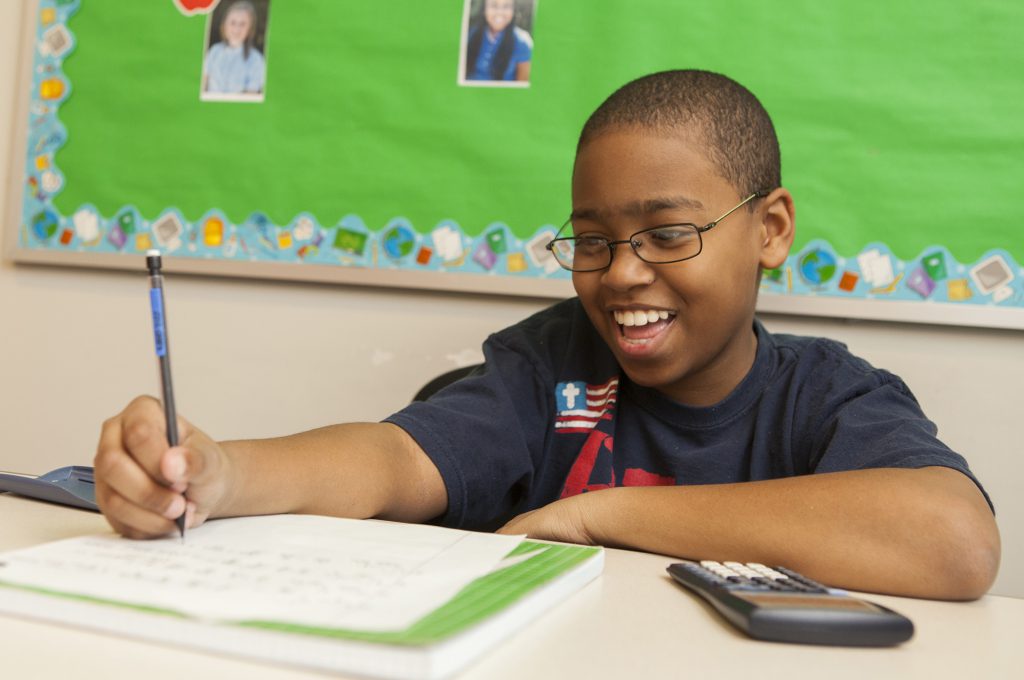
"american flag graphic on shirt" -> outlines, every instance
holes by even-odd
[[[591,431],[600,420],[610,420],[617,398],[618,377],[614,377],[603,384],[593,385],[580,381],[561,382],[556,385],[555,392],[557,410],[554,429],[559,433],[585,433]]]

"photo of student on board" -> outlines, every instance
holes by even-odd
[[[464,76],[466,81],[480,81],[525,83],[529,81],[533,41],[528,29],[532,24],[534,0],[467,0],[474,8],[467,5],[467,14],[470,18],[466,38]]]
[[[1000,561],[1000,538],[989,499],[964,458],[937,438],[937,429],[902,379],[861,359],[837,341],[772,332],[754,315],[762,272],[784,264],[795,235],[795,197],[783,186],[778,138],[770,117],[753,93],[727,76],[700,70],[673,70],[637,78],[612,93],[582,125],[571,178],[571,213],[548,248],[561,266],[571,271],[576,294],[490,336],[483,345],[484,363],[472,373],[376,423],[333,424],[289,437],[217,442],[183,416],[177,418],[180,446],[168,447],[162,404],[152,397],[139,397],[103,424],[95,460],[96,500],[113,529],[130,538],[170,535],[183,512],[190,528],[213,518],[254,514],[297,513],[416,522],[637,550],[679,557],[783,565],[837,588],[959,601],[981,597],[994,582]]]
[[[221,4],[210,16],[208,26],[208,50],[204,60],[202,83],[202,99],[227,99],[262,100],[266,77],[265,42],[269,0],[234,0]]]

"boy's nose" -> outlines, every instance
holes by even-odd
[[[607,286],[616,290],[627,290],[635,287],[650,285],[656,277],[654,266],[641,259],[633,249],[628,244],[619,244],[615,248],[610,266],[605,271],[602,276],[602,282]]]

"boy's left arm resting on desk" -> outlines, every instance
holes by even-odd
[[[989,589],[998,569],[1000,550],[999,534],[989,507],[973,481],[956,470],[937,466],[916,469],[873,469],[818,474],[764,481],[715,485],[612,488],[567,498],[513,519],[502,531],[558,540],[595,543],[697,559],[752,561],[787,566],[830,585],[856,590],[941,599],[975,599]]]

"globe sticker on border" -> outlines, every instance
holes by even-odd
[[[836,275],[837,265],[835,257],[827,251],[819,248],[810,251],[800,257],[798,270],[801,276],[808,285],[815,287],[823,287]]]
[[[388,257],[394,260],[399,260],[405,258],[414,250],[416,235],[407,225],[400,224],[392,227],[385,232],[381,241],[384,252]]]

